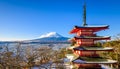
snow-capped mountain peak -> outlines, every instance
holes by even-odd
[[[50,37],[54,37],[59,38],[57,37],[62,37],[62,36],[55,32],[49,32],[49,33],[41,35],[39,38],[43,38]]]

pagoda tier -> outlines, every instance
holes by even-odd
[[[112,53],[113,49],[114,48],[108,47],[104,47],[106,48],[95,46],[90,47],[86,47],[82,46],[84,47],[72,47],[68,48],[68,49],[73,51],[75,55],[84,56],[85,57],[89,57],[94,56],[95,57],[99,57],[99,54],[96,52],[103,51],[109,51],[107,52],[111,51]]]
[[[79,68],[92,69],[104,69],[100,67],[102,66],[99,64],[116,64],[116,61],[112,60],[105,59],[100,57],[80,57],[72,61],[73,63],[73,64],[77,65],[78,69]]]
[[[100,57],[80,57],[72,61],[73,63],[78,64],[115,64],[116,62],[116,61],[102,58]]]
[[[77,59],[73,61],[72,61],[74,65],[75,65],[79,68],[78,69],[80,68],[89,69],[104,69],[106,68],[102,68],[101,64],[116,64],[116,61],[112,60],[108,60],[100,58],[93,58],[92,56],[92,59],[88,59],[90,58],[86,59],[81,58],[83,59]],[[110,67],[110,69],[111,69],[111,68]]]
[[[95,56],[93,57],[99,57],[99,53],[96,52],[100,51],[104,51],[102,50],[84,50],[86,51],[82,50],[83,51],[78,50],[74,50],[74,54],[77,55],[87,57]],[[103,50],[106,51],[113,51],[111,50]]]
[[[96,37],[84,36],[77,36],[79,37],[75,37],[70,40],[76,42],[76,46],[94,46],[95,41],[100,40],[110,40],[110,37],[108,36],[103,36],[105,37],[101,36]]]
[[[105,26],[76,26],[73,28],[74,29],[70,31],[70,34],[81,32],[86,32],[86,34],[93,34],[91,33],[103,30],[108,29],[109,26],[107,25],[103,25]]]

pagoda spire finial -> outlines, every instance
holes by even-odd
[[[83,9],[83,26],[86,26],[87,25],[86,20],[86,2],[84,2]]]

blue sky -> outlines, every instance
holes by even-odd
[[[71,35],[67,33],[75,26],[73,25],[82,25],[83,4],[85,2],[82,0],[0,0],[0,40],[16,40],[29,39],[33,39],[37,38],[41,35],[48,32],[57,32],[62,35],[67,37],[71,37]],[[113,36],[120,33],[120,0],[86,0],[87,8],[87,23],[91,25],[110,25],[110,29],[105,31],[102,31],[98,34],[103,35],[107,35]]]

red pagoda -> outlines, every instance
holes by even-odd
[[[117,63],[117,61],[105,59],[105,58],[100,57],[99,53],[102,52],[106,51],[110,52],[108,51],[113,51],[113,48],[108,47],[96,46],[95,47],[95,42],[97,42],[99,40],[110,40],[110,36],[97,36],[96,32],[104,30],[109,28],[109,26],[108,25],[100,26],[90,26],[86,24],[86,5],[84,5],[84,9],[83,20],[83,26],[75,26],[70,32],[70,34],[76,34],[74,38],[73,36],[72,40],[71,38],[70,41],[74,42],[74,46],[73,46],[69,48],[68,49],[72,50],[74,54],[75,55],[78,57],[73,60],[72,59],[72,63],[78,67],[78,69],[102,69],[102,66],[100,65],[107,64],[113,64]]]

